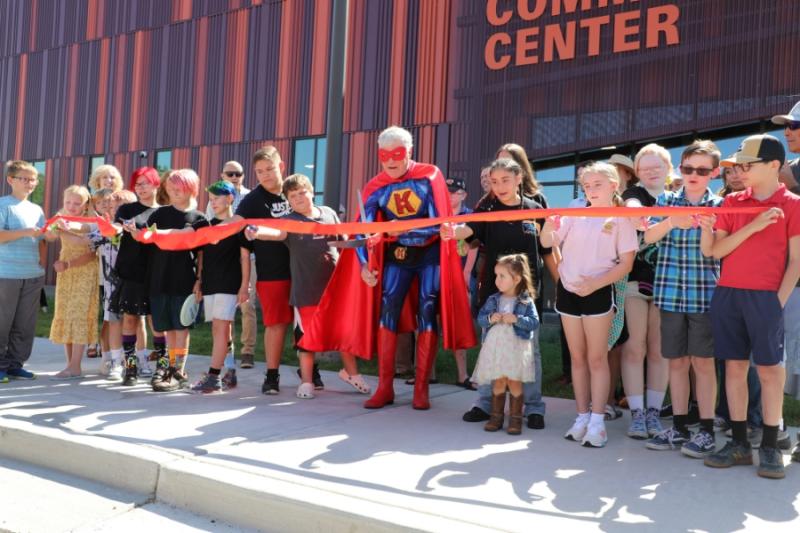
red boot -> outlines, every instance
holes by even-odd
[[[394,399],[393,381],[395,374],[395,361],[397,345],[397,334],[381,326],[378,331],[377,339],[378,349],[379,383],[374,395],[364,403],[364,407],[368,409],[377,409],[393,403]]]
[[[425,331],[418,334],[416,349],[416,370],[412,408],[420,410],[426,410],[430,408],[429,393],[429,377],[434,364],[438,349],[438,337],[433,331]]]

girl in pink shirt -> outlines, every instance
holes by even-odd
[[[578,417],[564,437],[590,447],[603,447],[607,440],[604,422],[605,406],[610,384],[610,376],[607,357],[609,332],[615,309],[613,283],[622,278],[631,270],[638,241],[634,224],[627,218],[588,217],[549,217],[542,230],[540,240],[543,247],[558,246],[561,250],[561,261],[558,266],[559,278],[556,299],[556,311],[560,314],[571,355],[572,365],[572,378]],[[617,206],[622,204],[618,191],[620,179],[615,167],[606,163],[595,163],[585,168],[581,178],[583,189],[590,205],[587,209]]]

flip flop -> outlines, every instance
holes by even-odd
[[[73,374],[65,370],[63,370],[52,376],[50,379],[56,381],[71,380],[80,379],[84,376],[81,374]]]

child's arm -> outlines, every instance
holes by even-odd
[[[577,284],[575,293],[580,296],[586,296],[605,286],[610,285],[621,279],[625,276],[632,270],[635,253],[634,251],[619,254],[619,263],[603,275],[595,277],[588,277],[584,276]]]
[[[260,227],[254,227],[248,226],[244,233],[246,238],[251,241],[255,240],[282,241],[287,238],[287,232],[271,228],[259,226]]]
[[[545,223],[540,232],[540,243],[543,248],[552,248],[556,243],[556,239],[554,235],[558,228],[559,222],[555,217],[547,217]]]
[[[800,234],[789,238],[789,257],[786,269],[780,286],[778,292],[778,297],[782,307],[785,307],[788,300],[800,277]]]
[[[717,229],[711,251],[711,255],[716,259],[722,259],[731,253],[748,238],[764,229],[770,225],[775,223],[784,216],[781,208],[771,208],[761,213],[749,223],[732,234],[722,230]]]
[[[706,257],[712,256],[713,252],[713,246],[715,237],[714,226],[717,217],[713,215],[699,215],[698,220],[701,230],[701,237],[700,241],[701,253]]]
[[[479,325],[482,329],[487,329],[498,321],[496,310],[496,304],[494,299],[490,297],[479,311],[477,320]]]
[[[204,255],[202,250],[197,251],[196,260],[196,280],[193,288],[193,292],[198,303],[202,300],[202,289],[203,255]]]
[[[29,228],[14,230],[0,230],[0,244],[28,237],[35,238],[39,237],[40,233],[40,228]]]
[[[504,321],[507,323],[512,324],[517,328],[523,331],[528,332],[534,331],[535,329],[539,327],[539,320],[532,302],[526,304],[524,314],[518,315],[510,313],[504,316]]]
[[[248,249],[240,246],[240,257],[242,280],[239,290],[237,301],[239,305],[246,303],[249,298],[249,290],[250,268],[251,267],[250,260],[250,253]]]
[[[461,224],[443,223],[440,228],[440,238],[445,241],[453,239],[460,240],[464,240],[473,235],[473,230],[465,224]]]
[[[685,216],[680,217],[666,217],[661,221],[653,225],[648,227],[644,234],[644,241],[649,244],[657,242],[666,236],[673,228],[688,229],[692,227],[692,221],[691,217]]]
[[[97,260],[96,252],[87,252],[87,253],[69,261],[58,260],[53,264],[55,272],[62,272],[71,268],[76,268]]]

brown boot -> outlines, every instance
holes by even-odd
[[[490,418],[484,427],[485,431],[495,432],[502,428],[504,423],[504,412],[506,400],[506,392],[499,394],[493,394],[491,408]]]
[[[517,396],[510,395],[509,418],[509,423],[507,429],[507,433],[513,435],[517,435],[521,434],[523,415],[524,396],[521,394]]]

